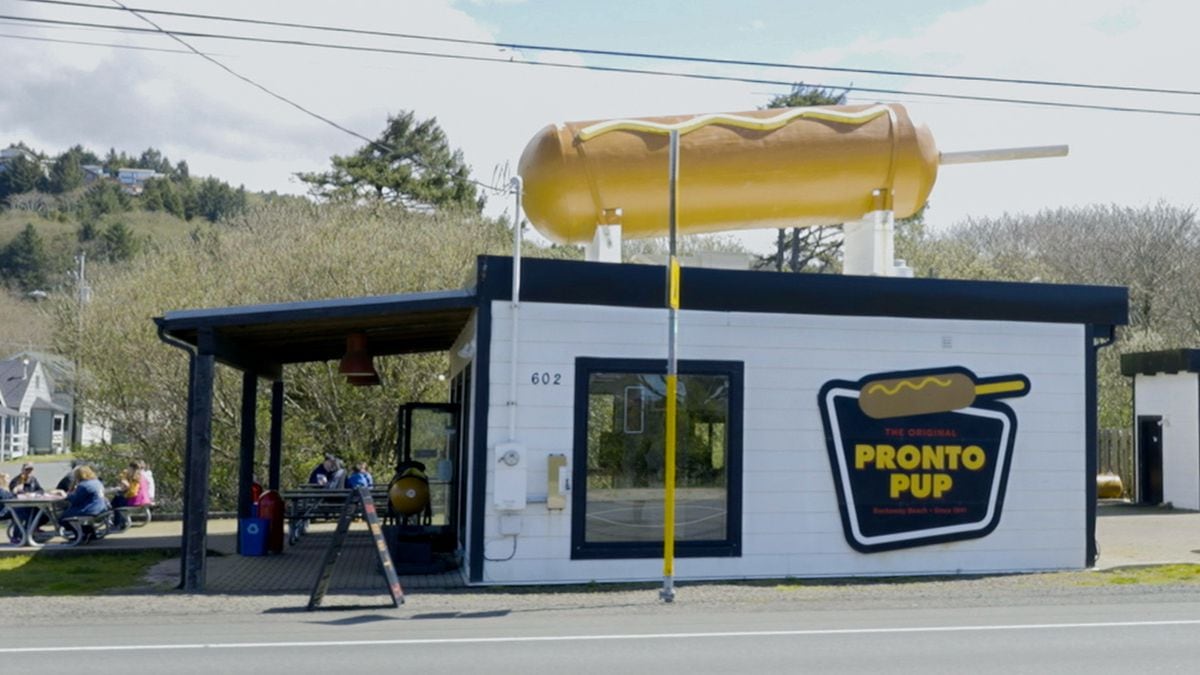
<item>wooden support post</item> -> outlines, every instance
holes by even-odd
[[[267,489],[276,491],[280,490],[282,441],[283,423],[284,383],[281,379],[272,383],[271,418],[268,475]]]
[[[238,518],[243,519],[251,517],[253,504],[251,489],[254,477],[256,433],[257,395],[257,375],[252,371],[244,371],[243,375],[241,409],[241,420],[239,455],[239,470],[237,508]],[[239,536],[237,544],[237,552],[241,554],[241,539]]]
[[[185,552],[182,562],[182,589],[186,592],[200,592],[204,591],[206,576],[207,522],[212,439],[212,411],[215,359],[212,353],[205,350],[206,335],[201,334],[201,351],[193,358],[189,397],[189,435],[187,444],[185,472],[185,524],[183,534]]]

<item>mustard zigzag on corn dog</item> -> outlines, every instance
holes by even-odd
[[[905,388],[911,389],[915,391],[920,391],[930,384],[934,384],[941,387],[948,387],[952,384],[950,380],[943,380],[930,375],[919,382],[915,384],[910,380],[906,379],[899,382],[894,388],[890,388],[879,382],[872,384],[865,393],[870,394],[881,392],[886,395],[895,395]]]

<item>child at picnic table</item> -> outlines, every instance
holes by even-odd
[[[373,476],[369,473],[367,463],[363,462],[359,462],[354,465],[354,471],[349,474],[345,482],[345,488],[354,489],[358,487],[373,487]]]
[[[124,507],[142,506],[149,503],[145,483],[139,462],[133,461],[121,473],[118,480],[118,493],[112,498],[112,505],[115,510]],[[118,510],[115,516],[116,526],[122,529],[125,525],[126,516]]]

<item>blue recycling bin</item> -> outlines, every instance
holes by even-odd
[[[261,556],[266,555],[267,534],[269,526],[269,520],[258,518],[247,518],[239,520],[239,548],[242,556]]]

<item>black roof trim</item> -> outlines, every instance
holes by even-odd
[[[478,304],[473,289],[433,292],[241,306],[169,312],[155,319],[163,341],[186,344],[205,353],[211,353],[222,363],[267,377],[277,377],[282,364],[338,359],[344,353],[346,336],[354,331],[368,334],[371,353],[377,356],[445,350],[451,346]]]
[[[247,325],[309,321],[314,319],[351,318],[436,309],[449,309],[475,307],[476,302],[474,289],[331,299],[173,311],[155,319],[156,323],[169,333],[185,330],[232,325]]]
[[[1125,376],[1164,374],[1174,374],[1182,372],[1196,373],[1200,372],[1200,350],[1194,349],[1176,349],[1151,352],[1128,353],[1121,355],[1120,360],[1121,373]]]
[[[1110,326],[1128,323],[1128,293],[1125,287],[878,277],[683,268],[681,283],[681,307],[694,310],[1022,321]],[[523,259],[520,299],[527,301],[645,307],[665,307],[665,272],[662,266],[598,263],[545,259]],[[511,299],[512,259],[507,257],[480,257],[479,288],[480,299]]]

